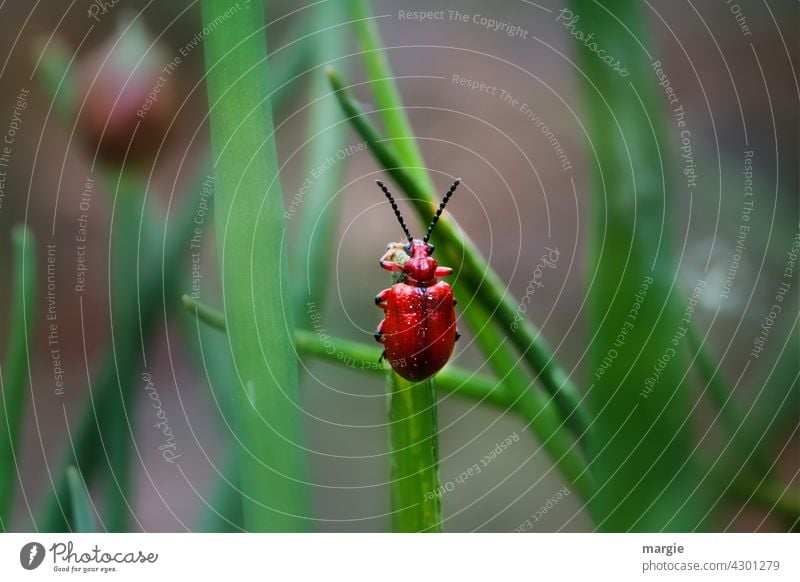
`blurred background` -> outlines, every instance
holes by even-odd
[[[209,206],[213,201],[199,3],[192,2],[8,2],[0,4],[0,131],[8,143],[0,191],[0,354],[6,350],[11,267],[10,227],[25,222],[35,234],[38,281],[30,398],[26,399],[12,530],[27,530],[50,490],[109,346],[109,230],[113,188],[101,171],[108,159],[124,159],[143,181],[149,206],[173,224],[187,191],[205,182]],[[545,247],[559,250],[558,268],[546,269],[527,312],[575,378],[588,379],[585,290],[591,168],[587,161],[585,108],[568,32],[557,18],[562,5],[555,2],[377,2],[372,5],[406,107],[433,178],[442,193],[458,175],[465,184],[448,208],[518,299],[523,296]],[[674,192],[680,211],[670,225],[680,284],[688,293],[704,272],[711,290],[698,305],[695,320],[729,383],[735,383],[787,265],[787,253],[798,228],[798,4],[791,0],[741,4],[736,12],[730,2],[644,2],[650,37],[644,40],[654,60],[660,60],[690,126],[698,179],[694,194]],[[332,200],[340,197],[338,231],[329,254],[333,275],[321,313],[326,332],[368,343],[380,318],[372,297],[388,283],[375,261],[400,231],[373,180],[384,177],[357,135],[349,129],[334,162],[309,158],[308,107],[313,76],[322,74],[305,47],[316,34],[309,9],[282,1],[266,3],[271,71],[297,70],[278,91],[274,112],[286,207],[302,206],[304,187],[329,187]],[[162,456],[163,433],[153,427],[152,397],[136,372],[128,418],[135,447],[129,522],[134,531],[196,530],[226,468],[230,434],[208,385],[204,365],[191,322],[177,305],[162,309],[142,350],[181,458],[180,471]],[[389,527],[385,382],[326,362],[302,360],[301,389],[314,492],[315,531],[386,531]],[[451,481],[511,434],[522,437],[483,472],[443,495],[446,531],[513,531],[565,486],[517,416],[446,395],[439,408],[442,483]],[[198,289],[206,303],[220,304],[213,225],[200,219],[196,240],[185,245],[183,294]],[[732,531],[783,531],[786,526],[756,503],[724,501],[720,526]],[[534,523],[533,531],[590,531],[593,527],[578,495],[567,495]],[[134,88],[161,85],[129,149],[130,119],[109,119],[109,106],[130,74],[132,62],[138,72],[128,85],[133,110],[146,105]],[[80,115],[67,116],[48,88],[46,54],[58,49],[75,75],[74,89]],[[754,200],[750,233],[727,301],[719,300],[737,244],[746,177],[751,165]],[[796,322],[797,288],[791,288],[789,310],[772,331],[754,377],[766,378]],[[774,455],[783,482],[798,485],[797,417],[776,440]],[[334,63],[349,76],[357,96],[370,104],[354,43]],[[480,369],[482,357],[467,333],[457,346],[453,362],[467,369]],[[166,230],[146,218],[134,225],[144,245],[161,242]],[[422,10],[459,11],[471,18],[416,21],[400,14]],[[303,249],[294,214],[286,211],[290,250]],[[90,91],[85,90],[110,54],[117,64]],[[474,14],[519,27],[493,30],[471,20]],[[665,148],[678,153],[681,139],[671,120]],[[57,343],[49,342],[52,321],[46,317],[53,300],[57,307]],[[736,391],[742,404],[761,387],[757,380]],[[63,389],[55,384],[53,348],[63,371]],[[91,485],[93,496],[102,500],[106,476]],[[705,405],[700,402],[697,431],[702,433]],[[413,233],[423,229],[407,209]],[[47,244],[56,250],[49,272]],[[142,265],[158,274],[161,264]],[[551,134],[564,152],[557,155]]]

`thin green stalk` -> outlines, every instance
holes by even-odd
[[[526,390],[526,396],[520,397],[513,393],[509,394],[505,379],[500,382],[485,375],[464,370],[449,364],[437,374],[435,387],[443,393],[449,393],[496,406],[503,410],[515,409],[521,414],[554,463],[574,489],[586,499],[590,496],[592,484],[585,462],[564,430],[563,424],[551,401],[530,390]],[[379,375],[386,375],[386,368],[376,365],[380,352],[378,348],[339,338],[332,337],[325,341],[312,332],[298,329],[295,333],[296,348],[301,353],[321,358],[346,367]],[[220,312],[184,294],[183,301],[199,320],[216,329],[225,330],[224,315]],[[483,341],[499,346],[501,341],[492,331],[486,331]],[[506,359],[495,360],[500,369],[514,370]]]
[[[516,404],[521,413],[532,425],[532,431],[544,442],[551,440],[555,444],[545,448],[555,463],[562,459],[559,467],[569,482],[574,483],[577,491],[586,499],[590,497],[591,485],[587,476],[581,476],[585,469],[585,462],[575,452],[568,438],[564,434],[560,419],[551,407],[541,406],[532,410],[524,402]],[[312,331],[296,330],[296,346],[299,352],[345,366],[379,375],[385,375],[386,370],[375,365],[379,352],[378,348],[360,343],[333,337],[324,342]],[[497,381],[482,374],[477,374],[449,365],[438,373],[436,379],[436,389],[444,393],[450,393],[494,405],[506,411],[513,406],[512,401]],[[759,489],[752,484],[754,477],[742,474],[732,482],[732,466],[726,471],[717,469],[708,477],[721,490],[725,484],[733,483],[726,493],[737,498],[749,498],[757,488],[760,500],[765,504],[772,503],[781,516],[790,519],[796,519],[794,495],[790,490],[781,500],[773,494],[780,485],[764,483]],[[195,315],[199,321],[215,329],[225,331],[224,317],[221,312],[184,295],[183,302]],[[773,383],[784,386],[792,383],[780,374]],[[794,413],[797,407],[787,406],[783,409]],[[218,507],[226,507],[225,503],[220,503]]]
[[[234,481],[229,482],[221,477],[217,480],[210,502],[211,507],[202,512],[201,520],[196,531],[200,532],[221,533],[236,533],[244,530],[244,517],[242,511],[241,493],[237,485],[238,480],[235,476],[238,469],[238,465],[235,454],[230,453],[228,466],[222,475],[233,476]]]
[[[133,171],[120,170],[118,180],[107,182],[116,183],[111,219],[111,235],[108,270],[109,276],[112,336],[112,348],[116,360],[118,346],[126,352],[132,346],[128,345],[130,338],[139,338],[139,314],[130,308],[138,302],[137,289],[139,281],[139,226],[143,211],[144,187]],[[106,510],[104,524],[109,532],[125,532],[129,530],[128,518],[131,514],[130,501],[133,495],[132,456],[133,397],[134,391],[130,381],[135,371],[125,366],[117,369],[117,389],[110,398],[114,403],[105,411],[107,417],[101,425],[99,437],[104,444],[109,468],[106,486]]]
[[[181,319],[181,329],[182,335],[185,339],[184,345],[195,361],[195,366],[198,371],[207,381],[213,406],[218,410],[223,425],[234,424],[236,414],[235,401],[229,387],[230,380],[236,376],[236,370],[233,363],[228,340],[226,335],[213,326],[203,325],[198,325],[198,318],[187,312],[183,312]]]
[[[313,70],[309,91],[311,100],[318,99],[309,106],[308,131],[311,140],[308,149],[306,178],[314,182],[306,190],[299,214],[299,224],[290,264],[295,288],[293,306],[295,323],[300,327],[309,328],[308,307],[310,301],[319,307],[323,305],[332,267],[331,250],[338,221],[341,196],[333,198],[344,174],[345,164],[336,157],[345,139],[345,127],[339,123],[339,106],[322,71],[318,68]],[[336,58],[343,53],[343,28],[337,27],[331,30],[317,33],[314,38],[315,63],[322,63]],[[318,10],[315,29],[320,30],[341,19],[342,3],[326,2]]]
[[[392,530],[396,532],[442,532],[442,518],[438,455],[438,434],[434,382],[433,378],[415,383],[403,379],[393,372],[389,372],[387,379],[389,398],[390,443],[392,452],[391,471],[391,486]]]
[[[769,481],[756,486],[756,483],[749,482],[740,486],[735,481],[734,486],[735,491],[743,500],[756,502],[764,508],[782,517],[789,526],[797,526],[800,521],[800,490],[796,487],[786,487]]]
[[[232,378],[236,377],[228,340],[224,331],[202,323],[196,315],[184,309],[181,318],[181,334],[184,339],[184,346],[193,358],[195,368],[206,380],[208,386],[210,399],[218,413],[222,432],[227,435],[231,434],[229,426],[236,426],[236,416],[235,403],[229,387]],[[241,493],[239,489],[238,444],[230,438],[225,438],[228,442],[226,450],[219,458],[223,459],[208,506],[202,508],[196,531],[205,532],[236,532],[244,530],[244,517],[242,511]],[[208,459],[212,463],[217,464],[215,459]],[[219,317],[224,321],[224,317],[219,313]]]
[[[387,369],[377,364],[381,350],[368,345],[339,338],[330,337],[330,343],[322,341],[315,333],[297,329],[295,336],[297,349],[302,353],[320,358],[353,369],[377,375],[385,376]],[[492,378],[450,365],[437,374],[436,388],[445,393],[450,393],[508,410],[511,405],[509,398],[503,393],[502,385]],[[331,354],[331,345],[335,346],[335,351]]]
[[[268,81],[273,112],[281,112],[285,107],[296,104],[295,97],[302,86],[303,73],[312,65],[316,45],[308,39],[304,39],[297,42],[293,42],[307,33],[308,24],[305,20],[301,19],[294,23],[285,35],[287,46],[279,49],[270,56]]]
[[[756,495],[755,490],[762,487],[769,491],[777,491],[783,488],[772,474],[765,478],[766,472],[759,469],[751,460],[757,455],[764,459],[786,444],[786,434],[797,427],[797,412],[800,407],[800,375],[797,355],[800,351],[800,334],[798,326],[800,316],[796,316],[786,332],[787,341],[781,347],[776,359],[764,361],[758,366],[748,372],[761,383],[755,400],[749,402],[748,412],[744,415],[740,429],[744,433],[759,436],[754,444],[741,447],[734,441],[727,441],[721,451],[712,452],[704,463],[712,468],[703,476],[717,495],[735,495],[740,501]],[[784,503],[776,503],[774,509],[789,526],[794,526],[799,514],[788,511],[792,508]],[[778,334],[782,331],[776,326],[772,333]]]
[[[332,337],[327,341],[323,341],[316,333],[298,328],[295,332],[296,347],[299,352],[335,363],[351,369],[384,376],[388,369],[377,364],[381,350],[377,347],[339,338]],[[475,373],[449,365],[437,374],[437,388],[446,393],[451,393],[506,409],[511,406],[511,401],[503,392],[501,385],[495,380],[485,375]],[[225,322],[223,313],[185,295],[183,299],[184,304],[201,322],[220,330],[225,330]]]
[[[75,56],[75,51],[70,50],[58,37],[53,37],[46,46],[42,43],[37,45],[39,64],[38,74],[40,82],[44,87],[51,98],[57,115],[61,120],[74,119],[76,105],[78,101],[77,96],[77,83],[74,70],[71,66]]]
[[[438,246],[440,253],[450,265],[463,264],[460,280],[502,327],[509,330],[508,339],[520,352],[526,362],[537,375],[542,385],[554,398],[566,422],[578,437],[584,437],[589,433],[590,419],[581,403],[580,395],[565,370],[558,364],[551,350],[536,327],[525,319],[518,321],[516,317],[518,305],[467,235],[459,233],[452,218],[443,217],[439,222],[435,234],[443,243]],[[366,117],[336,72],[329,68],[328,76],[345,114],[355,129],[368,145],[378,162],[408,196],[417,211],[428,219],[436,208],[435,194],[405,168],[404,164],[388,147],[378,132]],[[513,332],[512,324],[520,326]]]
[[[585,499],[590,496],[592,483],[585,462],[564,430],[563,424],[551,401],[531,390],[526,390],[523,396],[508,391],[506,380],[498,381],[483,374],[470,372],[449,364],[436,375],[436,389],[444,393],[450,393],[496,406],[504,410],[515,409],[526,419],[532,432],[540,441],[545,450],[566,479]],[[346,367],[379,375],[386,375],[385,367],[376,365],[380,352],[378,348],[339,338],[332,337],[324,341],[313,332],[299,329],[295,333],[296,348],[301,353],[321,358]],[[199,320],[216,329],[225,330],[224,314],[184,294],[183,303]],[[509,370],[514,374],[514,363],[507,360],[508,355],[492,357],[498,369]],[[500,340],[492,329],[487,327],[481,336],[488,345],[500,346]],[[501,349],[493,352],[505,352]]]
[[[752,461],[763,475],[768,473],[770,464],[763,456],[757,445],[758,438],[747,431],[744,422],[744,417],[735,401],[731,390],[725,381],[721,370],[714,363],[708,353],[707,349],[700,339],[694,325],[688,325],[687,338],[689,350],[695,357],[695,368],[707,388],[711,401],[720,414],[723,428],[735,442],[735,448],[743,454],[753,453]]]
[[[40,531],[59,532],[69,530],[71,517],[66,468],[75,464],[85,479],[91,481],[103,458],[101,442],[101,428],[113,418],[113,411],[119,402],[119,395],[132,392],[137,370],[141,364],[141,346],[148,343],[165,310],[164,298],[176,297],[186,271],[181,268],[187,257],[188,244],[195,227],[194,218],[201,188],[199,183],[189,189],[175,215],[175,219],[170,221],[163,250],[163,264],[161,256],[144,258],[142,263],[159,266],[144,273],[137,302],[133,301],[125,308],[130,312],[124,317],[136,319],[141,314],[141,336],[138,328],[128,337],[119,337],[115,353],[110,350],[104,357],[92,382],[92,401],[87,403],[65,454],[62,468],[56,475],[56,479],[45,500],[40,518],[35,525]]]
[[[428,173],[420,150],[417,145],[411,124],[406,114],[402,99],[394,82],[394,77],[380,35],[377,25],[373,17],[368,0],[351,0],[350,5],[357,39],[366,73],[387,135],[391,137],[396,154],[403,164],[428,191],[434,191],[434,185]]]
[[[89,495],[86,485],[76,467],[70,466],[67,470],[67,480],[70,496],[72,515],[73,533],[90,533],[96,531]]]
[[[17,444],[24,406],[24,394],[29,382],[30,363],[29,350],[33,333],[35,296],[36,290],[34,240],[29,230],[23,226],[13,228],[12,235],[14,263],[14,284],[10,304],[10,333],[4,363],[0,370],[0,476],[0,528],[0,532],[9,530],[12,502],[18,479]]]
[[[701,342],[694,325],[688,327],[687,336],[688,347],[695,360],[696,371],[707,387],[712,401],[716,408],[720,411],[724,428],[732,436],[739,428],[739,421],[740,415],[733,400],[731,391],[726,384],[721,372],[714,364],[705,347]]]
[[[577,492],[586,500],[591,496],[591,476],[575,442],[564,430],[564,423],[553,400],[540,392],[532,389],[532,382],[527,379],[514,354],[504,346],[504,339],[495,327],[488,324],[490,318],[483,305],[475,304],[461,312],[475,333],[476,342],[487,356],[490,365],[503,384],[505,393],[512,406],[526,421],[529,428],[547,452],[572,489]]]
[[[246,450],[240,457],[245,523],[251,531],[295,531],[308,529],[309,491],[305,451],[303,447],[296,362],[292,334],[293,325],[287,281],[287,266],[282,197],[277,171],[277,158],[267,79],[263,5],[259,2],[237,3],[232,0],[202,0],[203,24],[211,30],[204,40],[212,147],[216,179],[215,219],[220,260],[224,309],[233,358],[239,375],[235,387],[238,410],[237,433]]]
[[[592,234],[588,249],[591,285],[587,291],[590,310],[590,369],[595,383],[587,392],[594,419],[590,444],[591,466],[598,487],[588,506],[598,528],[607,531],[689,531],[708,526],[703,518],[713,498],[701,484],[691,442],[688,382],[683,381],[688,363],[684,347],[675,343],[686,300],[675,295],[673,260],[668,226],[673,208],[671,172],[665,168],[664,155],[678,150],[661,151],[661,144],[667,144],[662,126],[663,110],[650,60],[641,42],[647,35],[641,4],[636,0],[571,0],[573,22],[579,30],[593,33],[593,45],[623,60],[625,75],[604,61],[582,41],[574,40],[587,116],[588,139],[594,175]],[[603,364],[611,352],[617,359],[608,367]],[[641,296],[635,318],[628,317]],[[626,330],[623,341],[618,340],[622,330]]]
[[[764,473],[760,473],[747,466],[742,466],[740,462],[735,464],[726,458],[721,464],[718,457],[708,462],[717,464],[705,477],[716,492],[729,501],[749,503],[754,502],[767,509],[786,524],[789,531],[795,524],[800,523],[800,489],[782,484]],[[795,420],[797,408],[795,406],[792,410]]]
[[[225,317],[223,312],[217,309],[213,308],[198,300],[194,299],[185,293],[182,297],[182,302],[187,309],[196,316],[199,321],[204,323],[209,326],[223,332],[227,332]]]
[[[114,354],[109,350],[104,356],[97,375],[93,380],[94,402],[88,403],[77,429],[73,434],[74,441],[65,455],[64,467],[56,473],[56,480],[44,503],[41,516],[36,525],[40,530],[52,532],[69,530],[71,517],[66,468],[69,464],[76,464],[86,479],[91,480],[103,457],[99,434],[101,424],[109,424],[115,392],[129,393],[133,388],[134,374],[141,357],[141,345],[146,345],[164,311],[164,297],[175,297],[180,286],[179,281],[185,274],[181,267],[186,257],[187,242],[193,233],[197,197],[202,189],[199,184],[190,188],[191,196],[174,214],[176,227],[170,226],[164,251],[163,271],[145,275],[139,287],[139,302],[130,304],[131,317],[141,314],[141,337],[137,328],[135,335],[117,343],[116,364]],[[70,66],[70,50],[54,40],[40,58],[39,81],[54,101],[57,114],[65,123],[75,118],[75,91],[74,68]],[[305,67],[309,59],[310,43],[303,42],[284,59],[277,63],[270,78],[273,106],[280,110],[292,94],[291,88],[296,84],[287,83]],[[161,264],[161,256],[142,258],[142,264]]]

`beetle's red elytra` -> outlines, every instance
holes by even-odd
[[[427,379],[439,371],[447,362],[451,356],[458,337],[454,307],[456,303],[450,285],[437,279],[452,273],[452,268],[440,266],[432,256],[435,247],[428,240],[447,203],[460,183],[457,178],[445,195],[423,239],[413,239],[395,201],[383,182],[376,181],[389,201],[408,240],[408,244],[390,243],[380,261],[381,267],[398,275],[398,282],[378,294],[375,299],[376,305],[386,312],[375,333],[375,339],[385,347],[382,357],[386,357],[394,370],[403,378],[417,382]]]

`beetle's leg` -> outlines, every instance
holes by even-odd
[[[386,310],[387,302],[391,289],[387,288],[382,291],[376,295],[375,300],[375,304],[379,307],[385,311]]]
[[[383,329],[385,322],[385,318],[379,324],[374,335],[377,342],[383,344],[384,340],[384,336]],[[384,349],[381,354],[378,361],[379,365],[385,359],[386,355],[386,350]]]
[[[396,248],[390,244],[388,249],[386,253],[379,259],[379,263],[383,269],[388,270],[392,272],[402,272],[403,269],[402,266],[393,260],[397,252]]]
[[[447,276],[453,273],[453,269],[449,267],[440,266],[436,268],[435,272],[435,276],[440,277]]]
[[[461,334],[458,330],[458,328],[456,328],[455,337],[455,341],[457,341],[460,339],[461,335]]]
[[[381,320],[374,334],[375,340],[380,343],[383,343],[384,339],[383,327],[384,327],[385,320]]]
[[[393,261],[383,260],[382,259],[378,261],[382,268],[389,271],[398,273],[403,271],[403,267],[399,264]]]

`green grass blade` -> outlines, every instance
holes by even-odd
[[[394,81],[394,76],[381,40],[379,31],[372,14],[368,0],[351,0],[350,4],[356,35],[364,66],[386,134],[392,141],[392,146],[402,163],[429,191],[433,191],[434,187],[427,171],[421,152],[418,147],[411,124],[406,114],[402,100]]]
[[[686,336],[688,347],[693,359],[696,371],[704,383],[703,389],[708,395],[714,407],[718,410],[721,419],[720,423],[729,438],[733,440],[733,449],[743,455],[752,455],[750,462],[757,467],[761,474],[767,474],[770,470],[768,459],[762,455],[757,445],[759,433],[751,433],[745,428],[744,415],[733,398],[733,393],[725,381],[721,367],[713,362],[706,345],[700,339],[694,325],[690,325]]]
[[[633,0],[603,1],[573,0],[574,15],[579,17],[577,28],[589,27],[594,34],[593,42],[611,55],[619,55],[630,74],[623,77],[582,43],[576,41],[588,120],[591,159],[596,159],[593,229],[589,250],[590,359],[592,379],[612,349],[616,349],[616,359],[587,391],[594,414],[591,462],[598,490],[589,507],[600,530],[623,531],[632,528],[645,531],[672,530],[685,531],[704,527],[702,519],[710,500],[705,487],[694,488],[698,481],[690,434],[688,385],[682,379],[688,365],[685,346],[671,344],[681,322],[687,299],[672,292],[675,267],[670,258],[670,242],[663,225],[669,225],[671,202],[662,184],[662,159],[658,144],[667,143],[660,122],[664,110],[656,94],[656,78],[640,43],[646,36],[641,4]],[[633,323],[628,317],[644,284],[646,296]],[[659,372],[654,386],[654,368],[666,352],[669,362]],[[628,331],[622,346],[614,343],[623,329]],[[696,491],[687,500],[686,491]]]
[[[532,433],[537,437],[557,468],[572,487],[587,500],[590,496],[592,484],[584,461],[574,444],[565,432],[562,420],[550,400],[528,388],[524,395],[509,393],[504,382],[448,365],[436,375],[435,388],[443,393],[451,393],[483,403],[496,406],[503,410],[516,409],[525,419]],[[324,341],[311,331],[296,330],[296,346],[298,351],[304,354],[318,357],[351,369],[382,375],[386,373],[385,367],[376,365],[380,352],[379,348],[331,336]],[[221,312],[185,295],[182,300],[198,319],[219,330],[225,330],[224,316]],[[482,337],[496,346],[500,344],[496,336],[487,331]],[[495,363],[502,369],[514,369],[504,360],[496,359]],[[330,345],[336,346],[332,353]]]
[[[54,36],[45,46],[44,41],[37,46],[39,68],[37,72],[40,83],[51,98],[54,110],[59,118],[64,121],[75,119],[77,102],[77,81],[73,62],[76,57],[76,53],[64,44],[59,38]]]
[[[157,256],[142,259],[143,264],[155,264],[159,267],[142,274],[138,303],[134,302],[125,307],[131,312],[125,318],[137,319],[141,314],[141,331],[137,328],[134,335],[119,338],[115,351],[108,350],[92,379],[93,400],[87,403],[64,455],[63,468],[44,502],[40,517],[35,525],[39,530],[47,532],[61,532],[70,529],[71,514],[66,470],[69,465],[76,465],[85,480],[90,481],[104,459],[100,434],[113,416],[113,410],[119,401],[119,393],[131,393],[141,361],[141,344],[147,344],[165,310],[169,311],[173,304],[169,300],[165,306],[164,298],[177,297],[186,272],[182,267],[185,262],[190,240],[195,228],[194,217],[202,189],[200,181],[190,187],[175,215],[175,219],[169,221],[162,254],[160,240]]]
[[[182,301],[185,307],[200,321],[211,327],[223,332],[227,332],[225,317],[223,312],[217,309],[211,307],[198,300],[194,299],[186,293],[182,297]]]
[[[566,426],[553,399],[533,389],[533,381],[527,378],[521,366],[521,361],[511,350],[507,349],[503,337],[491,322],[490,315],[481,304],[461,301],[458,303],[469,306],[461,312],[463,317],[475,332],[475,341],[487,357],[490,366],[501,382],[505,393],[511,406],[523,417],[529,428],[548,454],[571,488],[587,500],[591,494],[591,477],[579,448],[566,430]]]
[[[788,323],[789,329],[785,331],[778,326],[773,331],[776,337],[785,333],[786,341],[776,356],[762,361],[752,372],[752,377],[762,379],[756,397],[747,403],[741,423],[736,430],[748,435],[759,435],[755,442],[743,444],[735,438],[728,440],[720,451],[714,451],[708,459],[711,470],[703,477],[712,484],[719,496],[733,497],[738,501],[750,502],[751,498],[760,501],[764,504],[769,502],[765,492],[783,490],[784,486],[776,482],[775,460],[771,463],[772,471],[763,471],[759,460],[774,458],[776,450],[782,450],[787,444],[787,435],[797,427],[797,412],[800,408],[800,373],[797,356],[800,352],[800,315],[796,315],[794,321]],[[787,510],[792,507],[781,502],[775,503],[773,511],[785,520],[789,530],[797,523],[798,515]],[[798,493],[787,491],[789,497]]]
[[[220,418],[220,427],[224,434],[229,435],[229,427],[236,425],[235,403],[229,387],[232,379],[236,377],[228,340],[224,330],[224,315],[220,312],[215,312],[223,327],[206,325],[192,308],[182,319],[182,335],[185,339],[185,346],[192,355],[196,370],[201,370],[209,389],[209,397]],[[236,532],[244,530],[242,501],[239,488],[238,444],[227,438],[227,450],[218,458],[225,459],[221,464],[213,460],[219,473],[211,497],[201,511],[196,531],[203,532]],[[192,306],[192,299],[184,295],[184,304]]]
[[[517,329],[506,336],[536,374],[543,387],[553,396],[567,424],[579,438],[588,435],[591,421],[581,401],[581,397],[569,376],[556,360],[550,348],[535,326],[525,319],[521,321],[516,320],[518,304],[466,234],[460,233],[451,217],[441,217],[434,236],[441,244],[437,245],[438,251],[449,265],[463,265],[459,279],[493,316],[500,328],[506,330]],[[403,163],[388,147],[378,132],[366,117],[336,72],[329,68],[328,76],[347,118],[368,146],[379,163],[407,195],[421,217],[429,218],[436,209],[435,193],[420,180],[405,169]]]
[[[269,65],[270,74],[268,81],[270,89],[270,99],[272,103],[272,108],[276,115],[285,109],[294,111],[296,107],[296,98],[301,92],[303,75],[312,64],[312,59],[314,55],[315,45],[307,40],[295,41],[306,33],[307,23],[303,20],[297,20],[286,33],[284,37],[286,41],[285,45],[272,54]]]
[[[131,339],[140,340],[139,313],[131,308],[138,305],[138,288],[140,283],[139,254],[140,241],[144,248],[151,239],[147,232],[140,238],[139,226],[144,212],[144,186],[133,170],[120,170],[117,177],[109,177],[108,184],[115,184],[112,208],[109,260],[108,266],[110,295],[112,348],[117,363],[119,346],[124,366],[117,366],[116,390],[111,391],[111,403],[100,426],[100,437],[107,457],[109,472],[106,484],[106,511],[103,522],[109,532],[125,532],[129,530],[130,504],[134,494],[133,490],[132,467],[134,412],[133,400],[134,392],[131,380],[135,371],[124,354],[137,348],[131,345]]]
[[[26,227],[15,227],[12,233],[14,260],[14,285],[11,298],[9,321],[11,325],[6,355],[0,373],[0,458],[0,511],[0,531],[9,531],[13,494],[18,481],[17,445],[24,406],[24,395],[29,382],[30,362],[29,346],[32,340],[36,284],[34,238]]]
[[[231,451],[229,462],[222,475],[217,480],[209,505],[201,514],[201,518],[197,527],[197,532],[219,533],[234,533],[244,531],[244,519],[241,495],[238,485],[236,454]]]
[[[374,20],[371,16],[368,1],[356,0],[350,3],[357,37],[366,71],[386,132],[392,143],[400,164],[406,166],[405,172],[415,174],[418,181],[426,186],[427,192],[433,192],[434,187],[426,170],[398,91]],[[519,404],[519,408],[526,411],[538,421],[529,424],[541,439],[560,467],[572,473],[567,479],[574,485],[584,466],[568,439],[564,439],[558,423],[548,425],[548,430],[536,432],[548,420],[552,420],[552,410],[545,411],[547,401],[529,389],[529,383],[524,373],[506,350],[496,350],[498,337],[485,309],[471,302],[461,302],[475,307],[465,309],[464,316],[474,330],[484,330],[476,336],[497,374],[504,378],[504,384],[511,393],[511,400]],[[485,317],[480,317],[479,310]]]
[[[417,186],[414,191],[404,188],[409,195],[416,197],[418,210],[425,221],[430,215],[431,209],[426,208],[426,203],[436,205],[435,188],[426,167],[408,118],[381,40],[377,25],[372,15],[368,0],[352,0],[351,8],[362,58],[366,72],[386,134],[396,155],[397,161],[384,161],[384,169],[395,168],[412,178],[409,182]],[[546,351],[544,341],[533,326],[524,320],[512,340],[536,373],[540,374],[578,436],[588,433],[589,421],[580,405],[580,398],[568,377]],[[452,264],[460,264],[461,255],[468,259],[475,258],[477,270],[470,270],[474,277],[473,282],[478,290],[485,284],[485,290],[482,294],[485,309],[492,312],[499,303],[508,329],[513,321],[516,308],[511,300],[503,304],[506,289],[487,267],[470,241],[465,241],[462,253],[453,251]],[[454,231],[439,226],[438,237],[445,240],[449,246],[461,241]],[[375,154],[377,145],[389,152],[389,145],[376,139],[371,148]]]
[[[287,266],[283,209],[267,80],[263,6],[259,3],[238,4],[231,0],[202,0],[203,24],[212,31],[204,39],[212,142],[216,178],[215,217],[222,276],[224,309],[231,349],[239,376],[233,388],[238,403],[238,435],[247,450],[241,456],[242,487],[245,497],[245,524],[252,531],[296,531],[308,529],[309,491],[298,400],[297,362],[294,354],[289,293],[287,287]]]
[[[306,178],[315,181],[305,192],[298,218],[299,223],[290,265],[295,287],[293,307],[295,322],[300,327],[310,328],[308,313],[309,302],[323,306],[332,267],[331,251],[338,221],[342,197],[331,198],[337,193],[346,165],[337,159],[337,154],[345,140],[345,126],[340,122],[338,102],[331,93],[327,79],[322,70],[318,68],[313,70],[309,93],[312,103],[309,108],[308,132],[310,142],[307,160],[308,167]],[[315,61],[319,64],[336,58],[342,54],[344,45],[341,26],[331,30],[317,33],[314,38]],[[341,20],[341,3],[327,2],[319,8],[316,28],[321,29]],[[315,177],[318,168],[326,167],[330,160],[334,160],[328,168]]]
[[[375,346],[331,336],[325,341],[314,332],[298,329],[295,333],[296,348],[301,353],[327,360],[332,363],[336,363],[350,369],[385,376],[387,368],[378,364],[381,350]],[[504,393],[497,381],[484,375],[471,372],[449,365],[437,374],[437,388],[447,393],[453,393],[468,398],[507,409],[512,405],[510,400]],[[225,321],[222,312],[184,295],[183,300],[185,306],[202,322],[216,329],[225,331]],[[330,345],[335,346],[335,350],[331,353]]]
[[[209,173],[203,172],[197,184],[189,188],[189,199],[174,212],[175,220],[170,222],[163,262],[164,272],[153,273],[142,280],[139,291],[139,306],[131,304],[132,318],[141,313],[142,338],[138,334],[118,343],[116,359],[111,351],[105,355],[94,380],[95,402],[89,404],[79,423],[79,427],[73,434],[74,444],[65,455],[65,464],[44,503],[41,516],[36,525],[43,531],[68,531],[71,515],[66,477],[67,464],[77,464],[86,479],[90,480],[104,458],[98,435],[99,425],[110,424],[106,412],[112,409],[114,392],[129,392],[134,378],[126,376],[126,370],[133,374],[140,355],[142,341],[146,344],[164,310],[163,297],[177,297],[180,279],[184,274],[181,265],[185,258],[187,242],[193,233],[197,199],[201,191],[201,183]],[[38,79],[45,90],[52,95],[61,118],[68,120],[74,115],[74,81],[68,59],[67,49],[60,44],[54,44],[43,53]],[[297,84],[286,84],[308,64],[311,44],[305,42],[284,59],[279,62],[270,80],[275,108],[282,108]],[[142,262],[162,263],[161,256],[154,256]],[[120,387],[118,380],[126,383]]]
[[[73,532],[78,533],[90,533],[96,531],[89,494],[85,484],[79,472],[76,467],[70,466],[67,470],[67,481],[69,490],[72,513]]]
[[[438,435],[434,379],[415,383],[404,380],[392,371],[387,375],[390,402],[389,411],[391,456],[391,486],[392,528],[393,532],[442,532],[442,516],[438,456]]]

